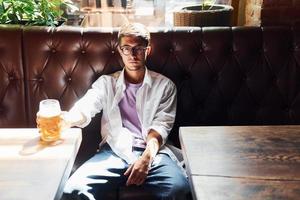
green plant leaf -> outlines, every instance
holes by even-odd
[[[216,0],[202,0],[202,10],[210,10],[216,2]]]
[[[22,20],[28,20],[27,25],[39,25],[54,26],[58,24],[58,20],[62,19],[63,12],[62,8],[66,10],[66,8],[75,10],[79,8],[74,6],[73,2],[69,0],[10,0],[0,0],[0,23],[9,24],[9,23],[16,24],[21,23]]]

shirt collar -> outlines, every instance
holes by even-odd
[[[125,79],[124,73],[125,69],[123,67],[123,69],[120,74],[120,75],[117,80],[116,85],[117,88],[123,87],[124,89],[126,88]],[[149,73],[149,71],[145,65],[145,74],[143,82],[141,87],[145,86],[143,85],[148,85],[150,88],[152,85],[152,81],[151,77]]]

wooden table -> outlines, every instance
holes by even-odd
[[[215,126],[213,127],[180,127],[180,141],[182,146],[184,158],[187,166],[187,172],[190,179],[194,199],[217,200],[241,200],[245,199],[266,200],[300,200],[300,126]]]
[[[47,200],[60,199],[62,194],[64,185],[70,173],[77,153],[81,142],[81,129],[70,129],[63,132],[61,140],[55,144],[50,145],[42,142],[40,140],[39,134],[37,129],[0,129],[0,200],[30,200],[34,199]]]

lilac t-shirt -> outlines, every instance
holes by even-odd
[[[133,84],[126,82],[126,89],[124,93],[124,96],[120,102],[119,101],[119,106],[121,114],[123,126],[124,127],[128,129],[132,132],[134,138],[133,145],[134,147],[138,147],[145,148],[146,144],[142,137],[142,135],[141,124],[137,114],[136,105],[136,94],[137,90],[141,87],[142,83],[137,84]]]

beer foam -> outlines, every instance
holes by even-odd
[[[61,114],[61,110],[60,105],[58,100],[54,99],[45,99],[40,102],[39,107],[38,115],[44,117],[53,117]]]

